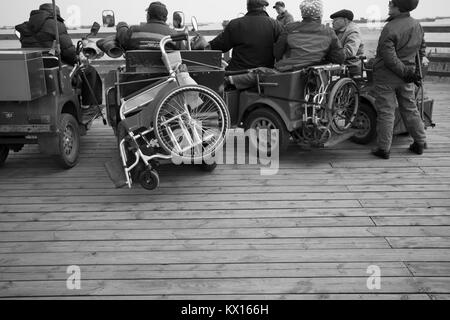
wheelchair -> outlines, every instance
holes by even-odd
[[[294,66],[289,72],[278,72],[271,74],[257,74],[257,82],[255,88],[243,91],[233,90],[226,92],[226,99],[234,125],[242,127],[246,130],[267,130],[267,146],[268,150],[284,152],[293,140],[299,144],[311,147],[328,147],[351,138],[355,131],[352,126],[358,113],[360,97],[359,89],[355,81],[350,76],[346,65],[327,64],[298,69]],[[255,147],[260,146],[261,137],[257,134],[250,136],[250,143]],[[276,130],[276,134],[271,133]]]
[[[230,125],[228,110],[221,96],[211,89],[197,84],[195,80],[191,78],[179,51],[166,52],[165,48],[167,43],[171,41],[187,40],[185,33],[180,35],[164,37],[160,42],[161,56],[168,75],[154,79],[153,83],[121,99],[118,111],[119,121],[115,130],[117,134],[122,168],[125,178],[116,183],[116,187],[127,186],[131,188],[134,180],[138,180],[144,189],[153,190],[159,186],[160,180],[157,170],[160,161],[171,161],[176,164],[206,164],[223,144]],[[115,167],[111,162],[106,165],[113,182],[118,180],[113,178]]]

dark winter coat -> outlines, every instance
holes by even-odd
[[[378,83],[391,83],[395,84],[404,83],[404,78],[409,70],[416,70],[416,58],[418,54],[422,57],[425,56],[425,47],[424,32],[422,27],[419,22],[411,17],[409,12],[405,12],[395,17],[391,17],[383,30],[378,44],[377,53],[374,64],[374,80]]]
[[[263,10],[254,10],[249,12],[243,17],[231,20],[222,33],[210,42],[211,49],[227,52],[233,49],[232,58],[227,69],[231,71],[235,71],[262,67],[273,68],[275,60],[273,52],[274,44],[278,39],[283,29],[280,23],[273,19]]]
[[[17,26],[16,25],[16,30],[20,32],[21,36],[20,40],[23,48],[52,48],[54,40],[56,40],[56,30],[53,12],[50,10],[33,10],[30,15],[29,21]],[[61,57],[64,62],[73,66],[76,62],[76,49],[68,32],[63,20],[58,14],[57,18],[58,24],[58,30],[60,39]]]

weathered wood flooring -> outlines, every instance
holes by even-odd
[[[408,137],[397,137],[391,161],[379,161],[369,155],[370,148],[346,143],[330,149],[309,151],[295,147],[282,160],[279,175],[264,178],[256,166],[221,166],[211,175],[194,168],[165,167],[161,171],[162,186],[156,192],[149,192],[140,188],[115,190],[102,166],[116,150],[112,130],[99,124],[83,139],[81,163],[71,171],[59,171],[50,158],[40,155],[36,146],[31,146],[12,156],[0,173],[0,298],[79,298],[220,299],[450,299],[450,92],[448,84],[433,83],[428,86],[429,95],[436,99],[435,117],[438,127],[428,132],[430,148],[424,156],[416,157],[405,151],[409,143]],[[81,267],[81,290],[70,291],[66,288],[67,268],[70,264]],[[367,289],[367,268],[372,265],[380,266],[382,274],[381,290]]]

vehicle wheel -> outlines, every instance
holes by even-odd
[[[147,169],[139,174],[139,181],[142,187],[148,190],[154,190],[159,186],[160,182],[159,173],[158,175],[157,171]]]
[[[7,146],[1,145],[0,146],[0,166],[1,168],[4,164],[9,154],[9,148]]]
[[[256,136],[251,135],[249,139],[254,148],[259,149],[259,130],[266,129],[268,134],[267,140],[268,146],[267,150],[271,152],[279,148],[279,152],[282,153],[286,152],[286,151],[289,146],[291,136],[286,127],[284,123],[280,117],[277,113],[269,109],[262,108],[254,111],[250,114],[244,122],[244,127],[246,131],[251,129],[256,131]],[[271,132],[273,130],[278,130],[279,134],[279,139],[273,139]]]
[[[377,117],[376,113],[373,108],[369,105],[365,103],[361,103],[357,116],[352,127],[359,130],[352,138],[351,140],[355,143],[359,144],[364,145],[371,143],[376,137],[377,133],[376,129],[377,125]]]
[[[161,101],[156,108],[153,121],[155,129],[155,134],[160,146],[166,153],[176,155],[191,161],[208,158],[217,150],[221,148],[225,140],[227,132],[230,126],[230,120],[228,108],[222,98],[210,89],[202,86],[184,86],[175,89],[167,94]]]
[[[59,155],[56,156],[56,161],[60,164],[62,168],[67,169],[73,168],[77,164],[79,159],[80,145],[80,132],[78,123],[72,115],[68,114],[61,114],[59,125],[59,134],[58,139]]]
[[[200,167],[201,170],[205,172],[210,173],[214,171],[217,167],[217,163],[211,164],[203,163]]]

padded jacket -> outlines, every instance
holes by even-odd
[[[227,70],[232,71],[236,71],[261,67],[273,68],[275,60],[273,52],[274,44],[278,39],[283,29],[280,23],[273,19],[263,10],[251,10],[243,17],[231,20],[222,33],[210,42],[211,49],[227,52],[233,49],[233,54]]]
[[[346,58],[346,63],[350,65],[360,65],[360,60],[358,57],[364,55],[364,45],[362,39],[362,35],[359,27],[355,23],[351,22],[344,31],[340,32],[336,32],[338,37],[343,45]]]
[[[275,68],[281,71],[286,71],[295,66],[295,68],[302,68],[327,63],[343,64],[345,60],[345,56],[343,48],[334,30],[329,27],[322,24],[320,20],[314,19],[305,19],[300,22],[295,22],[287,25],[286,28],[275,45],[274,52],[277,61]]]
[[[377,54],[374,63],[374,81],[378,83],[391,83],[395,84],[404,83],[404,77],[409,69],[416,70],[416,58],[418,54],[422,59],[425,55],[425,48],[426,48],[423,29],[419,22],[411,17],[409,12],[393,17],[389,18],[388,21],[381,34],[377,50]]]
[[[56,32],[53,12],[49,10],[33,10],[30,15],[29,21],[16,26],[16,30],[20,32],[21,36],[20,41],[23,48],[52,48],[54,40],[56,40]],[[58,15],[57,19],[58,23],[58,30],[60,39],[61,57],[64,62],[73,66],[76,62],[76,49],[69,34],[62,18]]]

